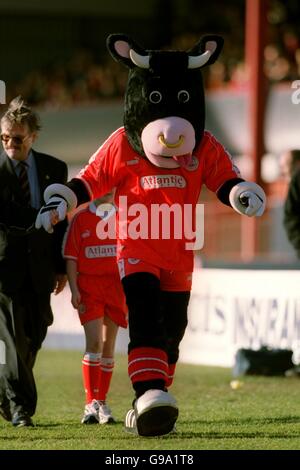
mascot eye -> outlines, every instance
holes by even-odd
[[[154,91],[152,91],[149,96],[149,99],[151,103],[155,104],[159,103],[162,99],[162,93],[156,90]]]
[[[185,103],[189,101],[190,97],[189,93],[187,92],[189,91],[184,90],[180,90],[177,95],[178,101],[181,103]]]

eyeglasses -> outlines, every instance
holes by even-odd
[[[19,145],[23,144],[25,140],[27,140],[30,136],[31,135],[21,136],[18,135],[14,136],[10,136],[6,134],[1,134],[1,139],[4,143],[8,143],[10,139],[11,140],[16,144]]]

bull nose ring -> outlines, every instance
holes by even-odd
[[[166,141],[164,136],[165,135],[161,134],[158,136],[158,140],[161,145],[167,148],[177,148],[181,146],[184,141],[184,136],[182,135],[181,134],[177,142],[173,143],[170,143]]]

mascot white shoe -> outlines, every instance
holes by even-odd
[[[142,436],[155,436],[164,435],[170,433],[173,429],[178,416],[178,409],[175,398],[170,393],[156,389],[150,389],[135,401],[134,408],[129,410],[126,415],[125,422],[125,430]]]

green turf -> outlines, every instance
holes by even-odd
[[[177,399],[180,411],[177,427],[177,433],[157,438],[142,438],[125,433],[123,429],[123,420],[125,412],[130,406],[133,397],[127,373],[126,357],[120,355],[116,359],[116,366],[109,397],[109,403],[117,420],[117,424],[106,426],[95,425],[85,426],[80,424],[84,401],[81,377],[81,353],[77,351],[42,351],[39,355],[35,370],[39,395],[38,408],[34,419],[36,427],[15,429],[10,424],[0,419],[0,449],[86,449],[127,450],[142,449],[152,450],[237,449],[289,449],[300,450],[300,378],[283,378],[247,377],[243,378],[244,386],[234,391],[229,387],[232,372],[228,369],[181,364],[177,367],[176,381],[172,388],[173,393]]]

